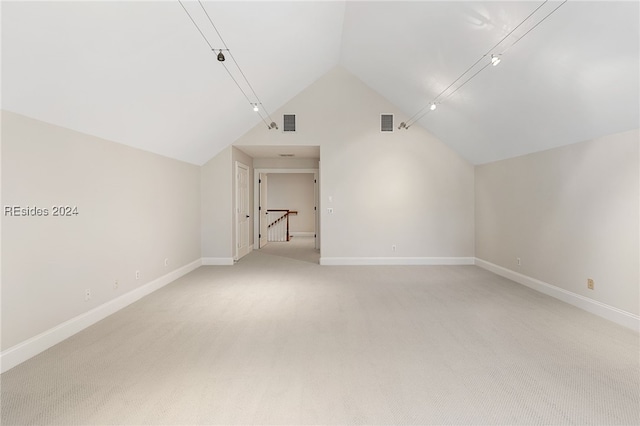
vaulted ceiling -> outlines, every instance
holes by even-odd
[[[490,54],[439,98],[438,110],[426,114],[417,122],[474,164],[484,163],[640,127],[639,2],[567,2],[534,29],[526,32],[562,3],[556,1],[518,2],[349,1],[231,2],[203,1],[204,7],[264,105],[272,112],[335,66],[343,66],[398,107],[407,116],[415,115],[485,53],[502,53],[500,66],[487,67],[454,93],[450,93],[488,62]],[[144,2],[2,2],[2,108],[41,120],[195,164],[202,164],[261,121],[247,100],[223,68],[178,1]],[[215,49],[224,47],[198,2],[184,1],[184,5]],[[538,11],[518,27],[539,6]]]

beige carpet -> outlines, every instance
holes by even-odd
[[[320,259],[320,251],[314,249],[315,243],[315,237],[297,237],[292,237],[290,241],[286,242],[270,242],[260,249],[261,253],[284,257],[311,263],[318,264]]]
[[[203,267],[1,376],[1,425],[32,424],[86,425],[103,424],[627,424],[640,424],[640,379],[638,334],[475,267],[329,267],[255,251],[232,267]]]

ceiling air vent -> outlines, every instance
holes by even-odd
[[[381,132],[393,132],[393,114],[381,114]]]
[[[283,131],[286,132],[295,132],[296,130],[296,115],[294,114],[284,114],[283,119]]]

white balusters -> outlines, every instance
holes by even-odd
[[[268,229],[268,233],[267,237],[269,242],[284,242],[288,241],[288,211],[267,211]]]

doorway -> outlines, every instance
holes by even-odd
[[[254,231],[258,242],[253,249],[269,248],[265,252],[271,252],[277,249],[279,253],[297,253],[298,257],[302,256],[306,260],[319,258],[320,242],[319,169],[255,169],[254,198]],[[274,193],[270,194],[268,188],[273,186],[277,180],[282,180],[289,176],[294,180],[304,180],[308,178],[311,186],[310,193],[303,196],[310,198],[303,209],[291,208],[297,206],[295,202],[288,204],[283,199],[282,194]],[[283,242],[269,241],[269,237],[280,224],[284,227],[285,222],[288,226],[285,237],[276,239]],[[311,250],[306,256],[301,252],[305,250]],[[304,223],[301,230],[295,226]],[[275,204],[269,202],[270,197],[275,200]]]

